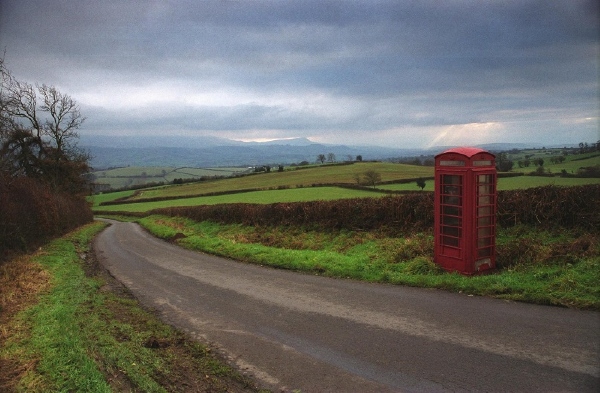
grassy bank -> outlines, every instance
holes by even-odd
[[[152,216],[141,219],[140,223],[157,236],[167,239],[180,238],[176,241],[185,247],[248,262],[322,275],[378,282],[444,289],[469,294],[542,304],[600,310],[600,240],[598,235],[575,231],[549,232],[521,226],[499,231],[497,242],[498,268],[497,273],[483,276],[469,277],[442,272],[433,262],[433,236],[425,232],[408,237],[395,237],[376,232],[330,231],[308,231],[302,228],[260,227],[247,227],[239,225],[220,225],[208,222],[197,223],[186,219]]]
[[[249,382],[215,359],[207,348],[190,340],[140,308],[137,302],[123,292],[114,293],[105,278],[95,274],[86,274],[94,271],[94,262],[89,250],[89,244],[93,236],[103,228],[103,224],[95,223],[84,227],[63,238],[53,241],[34,255],[21,257],[0,266],[0,390],[43,392],[59,391],[86,392],[135,391],[153,392],[176,391],[256,391]]]

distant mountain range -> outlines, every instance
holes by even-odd
[[[354,160],[359,155],[365,160],[378,160],[403,157],[428,156],[437,154],[450,147],[437,147],[430,149],[402,149],[374,146],[352,146],[323,144],[315,143],[305,138],[284,139],[265,142],[244,142],[215,137],[163,137],[159,136],[135,137],[82,136],[80,146],[89,151],[92,157],[91,164],[95,169],[103,169],[112,167],[135,166],[210,167],[272,165],[284,165],[306,161],[312,163],[316,161],[319,154],[327,156],[333,152],[337,161]],[[520,144],[491,144],[478,146],[490,151],[500,151],[535,146]]]

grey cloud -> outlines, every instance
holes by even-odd
[[[136,129],[168,127],[189,130],[279,129],[294,132],[341,130],[374,130],[406,126],[423,127],[472,122],[501,121],[506,112],[521,110],[536,120],[536,114],[554,110],[568,116],[597,115],[598,19],[598,2],[590,1],[505,0],[501,1],[351,1],[315,0],[283,2],[278,0],[245,2],[228,0],[111,2],[54,0],[10,0],[1,2],[0,45],[7,50],[7,65],[16,64],[15,72],[33,80],[64,86],[79,92],[110,85],[126,89],[159,81],[185,84],[199,90],[224,88],[263,94],[301,94],[312,91],[359,102],[351,109],[337,108],[330,115],[274,103],[235,103],[182,107],[180,103],[143,107],[129,112],[90,108],[88,126],[97,129]]]

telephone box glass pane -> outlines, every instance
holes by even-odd
[[[490,237],[486,237],[482,238],[479,238],[478,241],[478,248],[481,248],[492,245],[492,238]]]
[[[460,237],[461,233],[461,229],[457,227],[444,226],[443,228],[442,226],[442,232],[444,235],[448,235],[456,237]]]
[[[493,175],[489,174],[483,174],[485,175],[480,175],[478,176],[478,180],[480,184],[486,183],[491,184],[493,179]]]
[[[452,211],[451,215],[450,215],[445,211],[441,218],[441,221],[443,225],[457,226],[460,226],[461,222],[460,212],[460,208],[454,208],[446,207],[449,209],[456,209]]]
[[[493,248],[490,247],[486,248],[478,249],[478,257],[488,257],[492,255],[492,249]]]
[[[441,218],[447,218],[447,216],[455,216],[460,217],[461,215],[461,208],[456,206],[443,206],[443,217]]]
[[[442,236],[442,244],[446,245],[444,246],[459,247],[460,243],[459,242],[459,238],[450,237],[446,236]]]
[[[479,217],[477,220],[477,225],[478,227],[487,226],[492,224],[492,220],[491,216],[485,216],[483,217]]]
[[[489,227],[482,227],[478,228],[478,238],[482,238],[491,236],[492,232],[492,228],[488,226]]]
[[[486,206],[482,207],[479,207],[478,210],[478,216],[488,216],[492,214],[492,207],[490,206]]]
[[[443,184],[446,185],[452,184],[460,186],[462,186],[462,176],[458,175],[443,175]]]
[[[492,194],[493,188],[492,190],[492,185],[480,185],[478,190],[478,194],[481,195],[487,195]]]
[[[454,192],[454,194],[448,195],[443,195],[442,199],[442,203],[448,205],[454,205],[458,206],[462,205],[461,197],[460,197],[458,193],[459,192],[458,190],[454,190],[454,188],[450,188],[451,192]]]
[[[487,195],[483,196],[479,196],[478,201],[478,205],[487,205],[492,203],[492,196],[490,195]]]

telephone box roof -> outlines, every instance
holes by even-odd
[[[470,158],[477,154],[481,153],[485,153],[492,154],[487,151],[479,148],[471,147],[456,147],[458,148],[453,148],[445,151],[435,156],[437,157],[443,154],[453,153],[462,155],[468,158]]]

